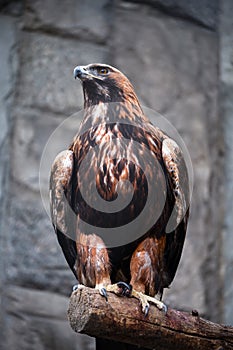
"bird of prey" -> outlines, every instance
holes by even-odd
[[[59,154],[52,165],[50,183],[51,213],[53,225],[65,257],[79,284],[97,289],[106,298],[109,291],[139,299],[143,313],[148,314],[150,302],[166,312],[166,306],[161,300],[164,288],[169,287],[175,275],[180,259],[185,238],[189,212],[188,173],[182,151],[176,142],[164,132],[152,124],[144,113],[131,83],[121,71],[107,64],[91,64],[84,66],[77,66],[74,70],[74,77],[79,78],[82,84],[84,96],[84,117],[77,133],[68,149]],[[119,193],[123,204],[128,197],[129,201],[121,210],[115,211],[111,207],[118,198]],[[136,226],[130,226],[130,222],[140,216],[147,204],[147,212],[138,222]],[[117,234],[123,227],[127,227],[122,236]],[[98,208],[98,201],[106,203]],[[134,237],[133,227],[139,231]],[[134,191],[129,199],[129,191]]]

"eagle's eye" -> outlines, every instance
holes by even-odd
[[[109,69],[106,67],[98,67],[97,69],[97,73],[103,75],[107,75],[109,73]]]

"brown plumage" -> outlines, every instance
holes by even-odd
[[[52,221],[67,262],[80,283],[86,286],[98,288],[101,294],[107,297],[107,290],[136,297],[140,300],[143,312],[147,313],[149,308],[148,301],[156,304],[159,309],[166,309],[165,305],[153,296],[162,295],[163,289],[169,286],[175,275],[182,251],[188,220],[188,174],[181,150],[175,142],[159,129],[153,126],[143,112],[131,83],[118,69],[102,64],[92,64],[87,66],[76,67],[73,74],[82,81],[84,96],[84,117],[79,130],[68,150],[57,156],[52,167],[50,184]],[[155,194],[152,199],[146,214],[136,227],[142,230],[141,235],[125,230],[125,235],[131,237],[122,245],[122,238],[119,233],[119,245],[117,231],[114,238],[110,232],[112,228],[125,227],[139,216],[147,203],[152,187]],[[134,189],[130,202],[117,212],[99,210],[85,201],[89,198],[91,203],[98,203],[100,197],[110,206],[121,193],[123,203]],[[149,226],[144,233],[145,221]],[[131,187],[127,186],[126,180],[131,183]],[[155,213],[159,213],[155,219]]]

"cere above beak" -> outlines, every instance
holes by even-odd
[[[75,80],[78,76],[79,79],[85,78],[88,74],[87,70],[86,70],[85,66],[79,66],[75,67],[75,68],[73,72]]]

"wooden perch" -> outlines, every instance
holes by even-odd
[[[139,301],[133,298],[119,297],[112,293],[108,293],[108,302],[99,294],[97,290],[85,287],[74,292],[71,296],[68,314],[70,324],[74,331],[87,334],[94,337],[98,337],[145,347],[149,349],[164,350],[176,349],[195,350],[233,350],[233,327],[229,327],[213,323],[198,316],[198,313],[193,311],[191,314],[169,309],[166,315],[152,304],[146,318],[142,313]]]

